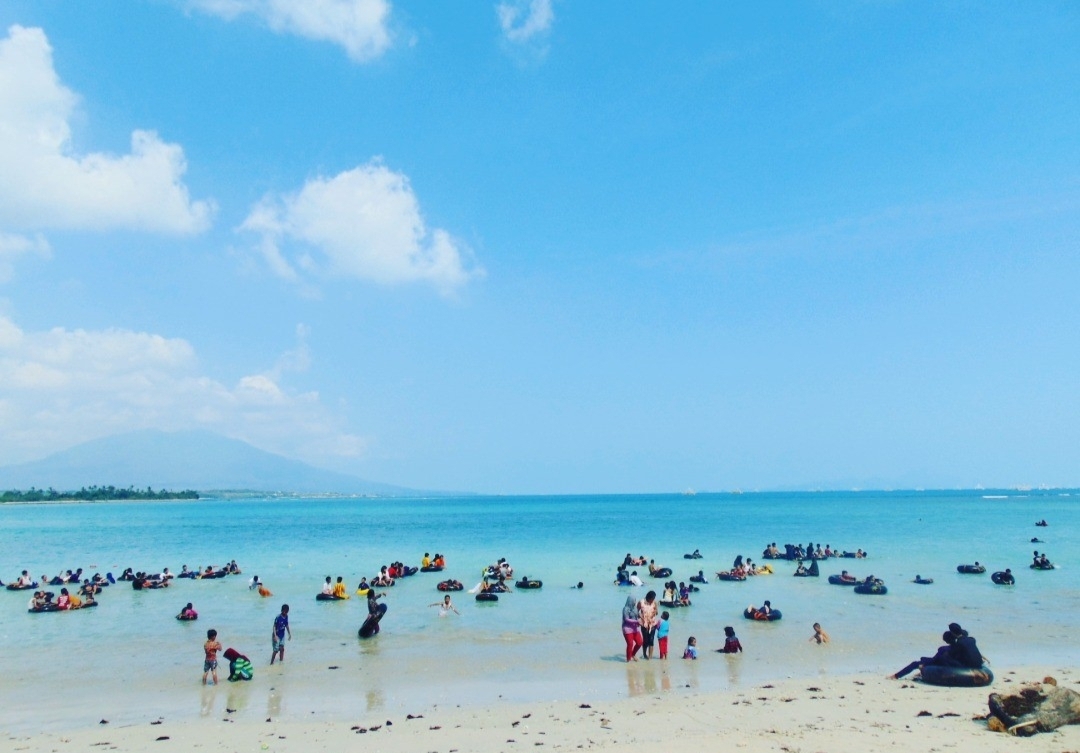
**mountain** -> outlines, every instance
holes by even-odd
[[[419,496],[431,493],[364,480],[351,475],[319,469],[305,463],[260,450],[244,442],[205,431],[168,432],[143,430],[89,441],[36,461],[0,468],[0,489],[54,488],[63,492],[91,485],[179,490],[192,489],[200,492],[221,490],[296,493],[360,494],[383,496]]]

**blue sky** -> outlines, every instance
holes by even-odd
[[[315,465],[412,487],[519,493],[1080,484],[1080,179],[1079,12],[1074,4],[761,3],[401,2],[386,0],[151,0],[108,4],[9,0],[0,7],[0,464],[28,461],[92,438],[140,428],[209,429]]]

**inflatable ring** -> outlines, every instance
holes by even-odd
[[[328,594],[320,593],[315,596],[316,601],[335,601],[344,600],[344,599]]]
[[[915,578],[912,582],[917,584],[926,585],[934,583],[933,578]]]
[[[884,595],[888,593],[887,587],[883,584],[874,583],[869,585],[864,583],[855,586],[853,590],[855,594],[868,595]]]
[[[498,595],[494,593],[486,592],[482,592],[475,595],[475,600],[479,602],[498,602]]]
[[[441,572],[444,568],[440,566],[434,565],[429,565],[420,568],[420,572]]]
[[[1033,563],[1030,567],[1030,569],[1039,570],[1053,570],[1057,567],[1051,563],[1044,565],[1037,565]]]
[[[542,581],[538,580],[523,580],[525,579],[515,582],[515,587],[522,589],[538,589],[542,588]]]
[[[688,604],[683,604],[680,600],[671,601],[663,600],[659,600],[660,606],[667,608],[679,608],[689,606]]]
[[[983,565],[972,565],[965,564],[957,566],[957,572],[963,574],[981,574],[985,573],[986,569]]]
[[[672,569],[664,567],[666,568],[660,568],[650,574],[651,577],[656,578],[664,578],[672,576]]]
[[[717,573],[716,576],[718,580],[727,581],[731,581],[740,582],[746,580],[746,575],[736,575],[729,573]]]
[[[12,583],[5,586],[6,590],[13,591],[29,590],[38,588],[38,582],[34,582],[29,585],[19,585],[16,583]]]
[[[746,609],[743,613],[744,618],[757,621],[777,621],[781,619],[782,615],[780,611],[774,609],[767,615],[760,611],[751,611],[750,609]]]
[[[463,584],[457,581],[447,580],[437,584],[437,590],[444,592],[453,591],[463,591]]]
[[[181,615],[177,615],[175,620],[182,621],[194,621],[198,619],[197,615],[189,617]]]
[[[848,586],[856,586],[861,582],[854,578],[847,580],[838,575],[832,575],[828,577],[828,582],[833,585]]]
[[[380,622],[389,607],[385,604],[378,604],[375,613],[370,614],[358,630],[358,638],[368,638],[374,636],[380,631]]]
[[[929,684],[935,685],[957,687],[982,687],[990,685],[994,681],[994,676],[990,668],[984,664],[980,668],[975,668],[935,665],[925,665],[920,668],[922,681]]]
[[[1010,573],[1006,573],[1002,571],[998,571],[991,574],[991,579],[994,584],[1001,585],[1015,585],[1015,577]]]

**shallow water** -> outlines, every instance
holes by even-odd
[[[242,716],[336,717],[417,708],[430,704],[484,704],[498,699],[609,698],[686,686],[707,690],[748,686],[779,677],[890,671],[934,649],[947,623],[958,620],[977,637],[983,652],[997,664],[1075,664],[1080,653],[1073,638],[1080,616],[1080,589],[1071,574],[1078,568],[1076,495],[1071,492],[935,492],[471,498],[418,500],[316,499],[206,499],[201,501],[4,506],[0,510],[0,577],[6,582],[24,568],[39,576],[77,567],[104,573],[240,562],[245,575],[210,581],[177,581],[167,590],[136,592],[123,583],[106,590],[94,611],[38,615],[25,612],[29,594],[0,592],[0,729],[15,731],[94,722],[103,715],[114,721],[221,714],[226,706]],[[653,558],[682,581],[701,568],[710,579],[688,609],[672,610],[671,662],[623,663],[618,611],[630,590],[612,585],[615,567],[627,551]],[[425,551],[447,555],[447,571],[403,579],[387,594],[389,612],[377,639],[357,640],[365,602],[315,603],[323,577],[342,575],[350,587],[393,559],[416,565]],[[792,578],[794,563],[775,562],[776,574],[738,583],[715,582],[712,575],[739,554],[758,560],[764,544],[812,541],[871,553],[866,561],[839,559],[822,563],[820,579]],[[483,566],[505,556],[521,575],[545,581],[543,590],[504,595],[497,604],[478,604],[466,593],[453,595],[461,616],[438,617],[436,582],[449,576],[475,586]],[[203,689],[199,682],[205,629],[210,628],[256,663],[254,682]],[[293,634],[284,667],[268,667],[271,624],[282,602],[290,603]],[[844,569],[885,579],[890,591],[885,597],[859,596],[825,578]],[[955,565],[980,560],[991,571],[1011,566],[1019,582],[1012,588],[993,586],[987,576],[960,576]],[[783,621],[763,625],[742,620],[741,610],[766,598],[784,613]],[[734,625],[747,653],[735,658],[717,655],[725,625]],[[1032,549],[1046,550],[1060,569],[1035,573],[1027,568]],[[695,663],[678,660],[689,634],[697,636],[702,659]],[[827,648],[808,643],[814,621],[821,621],[834,640]],[[264,600],[245,587],[254,572],[276,593]],[[178,623],[172,618],[190,600],[201,615],[197,623]],[[936,579],[929,587],[910,583],[916,573]],[[697,547],[706,558],[689,562],[681,556]]]

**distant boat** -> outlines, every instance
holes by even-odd
[[[685,496],[694,496],[698,493],[692,488],[687,488],[682,494]]]

